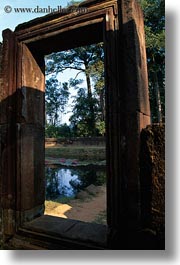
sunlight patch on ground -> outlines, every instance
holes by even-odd
[[[58,217],[66,218],[68,217],[64,214],[71,209],[73,208],[71,206],[67,204],[63,204],[51,201],[46,201],[45,204],[45,213],[43,214],[48,215],[50,215]]]

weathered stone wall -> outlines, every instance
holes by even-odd
[[[162,125],[155,124],[151,126],[147,126],[147,128],[142,130],[141,136],[140,159],[140,174],[141,196],[141,206],[142,226],[144,229],[148,229],[152,230],[161,241],[164,240],[165,226],[165,127],[166,126]]]
[[[2,43],[0,41],[0,73],[2,68],[1,62],[2,58]]]
[[[0,89],[2,86],[2,43],[0,43]]]
[[[1,171],[0,173],[0,247],[1,249],[1,245],[2,231],[2,216],[1,201]],[[1,91],[2,81],[2,77],[1,73],[2,69],[2,43],[0,43],[0,89]],[[0,136],[1,138],[1,134]],[[0,158],[1,160],[1,156]]]

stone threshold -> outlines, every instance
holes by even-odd
[[[89,223],[76,220],[68,219],[61,218],[48,215],[44,215],[29,222],[25,223],[22,228],[23,233],[27,234],[28,233],[34,236],[32,237],[38,238],[38,234],[45,238],[48,242],[48,237],[53,243],[53,237],[56,243],[58,239],[60,242],[64,240],[68,242],[67,245],[69,244],[69,248],[66,249],[73,249],[73,244],[75,249],[82,249],[80,248],[87,249],[106,249],[107,241],[107,226],[93,223]],[[57,245],[56,248],[57,250]]]

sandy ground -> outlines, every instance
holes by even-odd
[[[87,198],[83,199],[75,199],[71,200],[68,204],[63,204],[55,202],[48,201],[46,204],[45,214],[56,216],[64,218],[68,218],[72,219],[79,220],[86,222],[94,222],[104,224],[106,224],[106,188],[105,186],[101,186],[101,187],[96,195],[89,195]]]

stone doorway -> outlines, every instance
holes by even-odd
[[[27,238],[33,238],[34,242],[39,239],[39,243],[46,241],[48,249],[53,245],[60,249],[85,248],[94,249],[103,248],[116,249],[131,248],[133,244],[132,235],[137,232],[140,226],[139,169],[138,161],[139,149],[139,138],[141,129],[150,123],[150,114],[148,94],[146,60],[143,19],[141,11],[136,1],[94,0],[88,0],[79,5],[88,9],[87,14],[77,14],[76,12],[68,14],[53,14],[19,25],[14,32],[6,29],[3,34],[1,81],[0,106],[1,114],[0,118],[1,136],[0,154],[2,158],[0,176],[1,200],[0,204],[1,214],[1,227],[2,241],[7,243],[10,238],[23,235]],[[105,49],[105,69],[107,125],[107,215],[108,231],[96,226],[87,227],[82,224],[63,223],[51,217],[47,218],[43,216],[45,195],[44,162],[44,55],[51,52],[99,42],[104,41]],[[75,229],[71,230],[72,238],[66,232],[70,227]],[[83,231],[88,230],[88,234],[83,238]],[[81,237],[76,236],[80,229]]]

